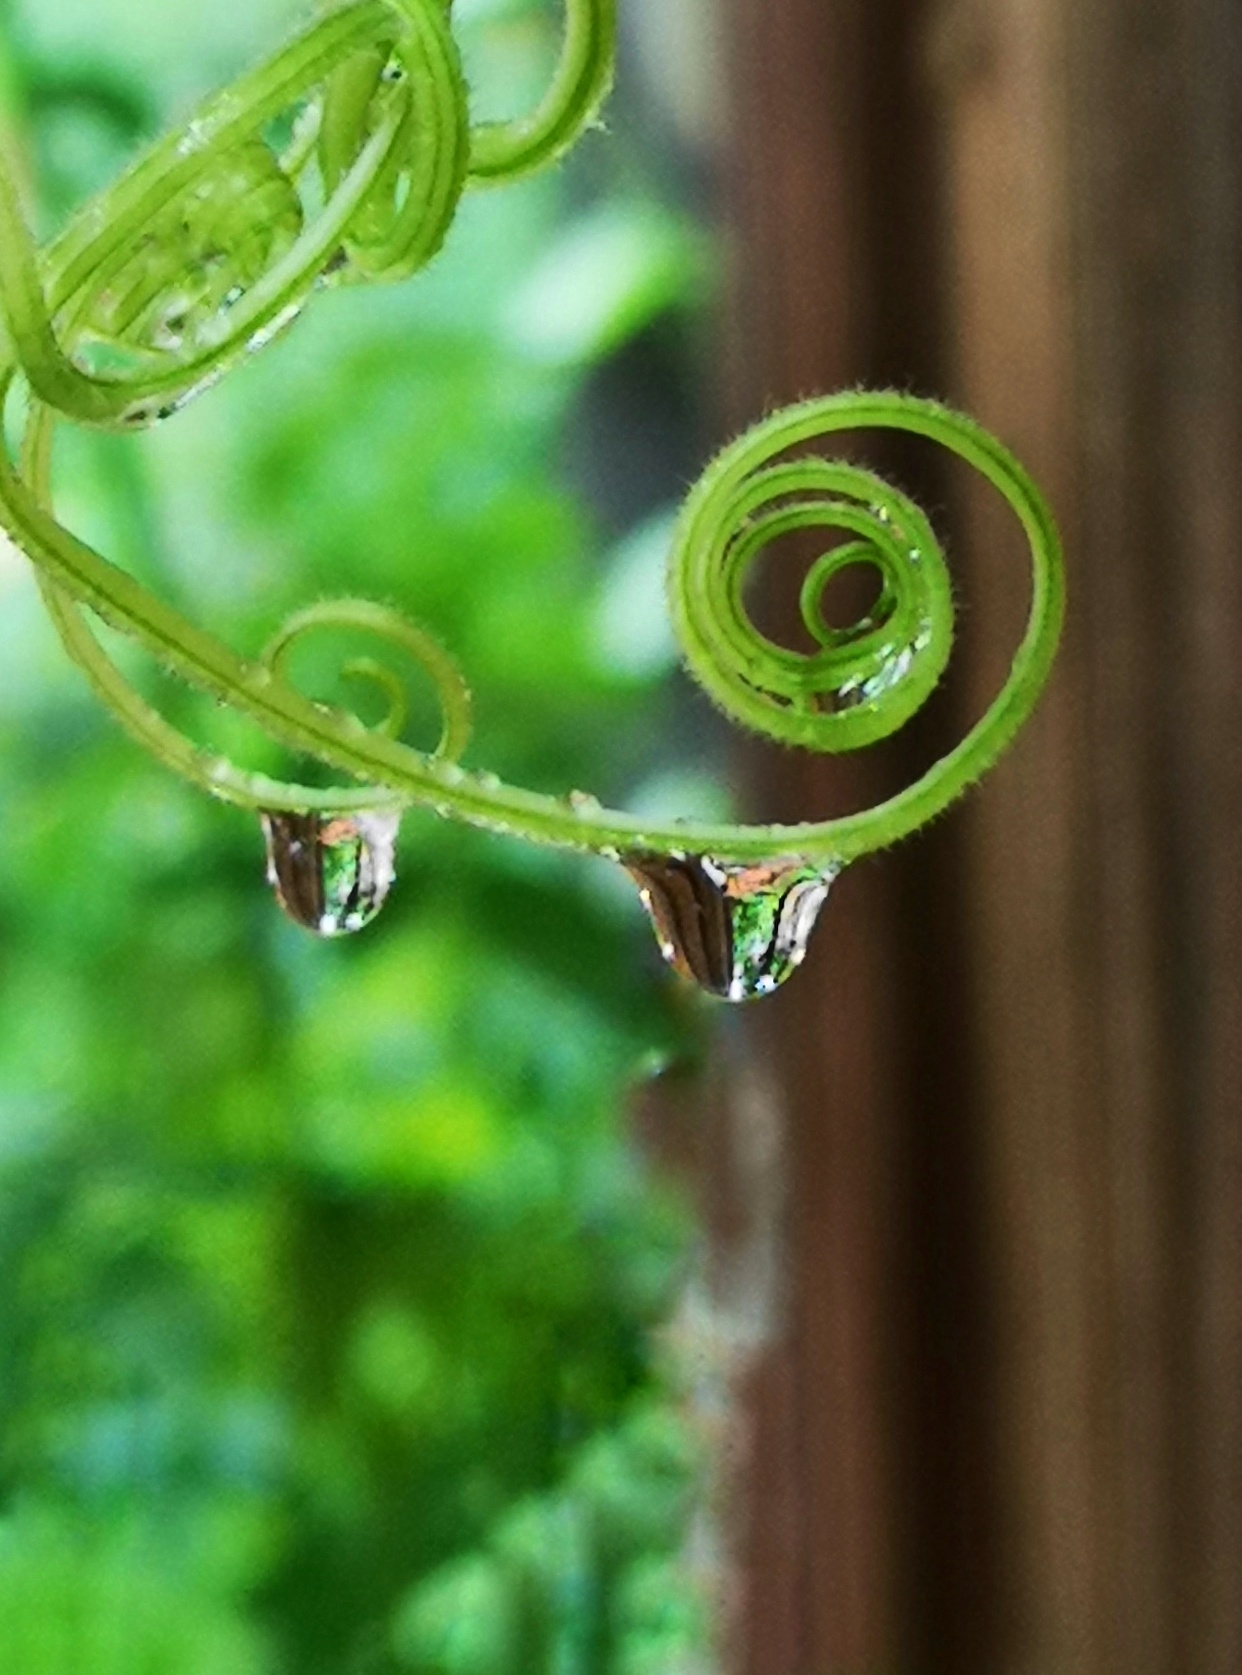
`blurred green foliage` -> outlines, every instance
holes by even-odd
[[[686,1051],[696,1027],[664,982],[633,901],[604,865],[526,851],[415,813],[405,822],[401,883],[381,923],[352,945],[318,945],[282,920],[264,887],[258,829],[163,775],[100,712],[54,640],[22,562],[0,553],[0,1669],[7,1675],[666,1675],[700,1666],[707,1630],[685,1559],[702,1470],[698,1440],[657,1334],[683,1278],[694,1233],[686,1207],[637,1158],[624,1131],[626,1092],[651,1057]],[[470,199],[443,258],[402,290],[321,298],[287,338],[159,432],[139,440],[66,434],[57,479],[68,521],[242,649],[256,650],[289,608],[329,593],[392,599],[452,645],[479,694],[476,760],[522,782],[620,796],[680,771],[652,750],[673,732],[667,676],[674,657],[658,609],[660,507],[603,563],[589,513],[565,488],[558,463],[595,367],[640,333],[694,305],[705,267],[680,214],[635,184],[643,172],[597,143],[584,168]],[[152,0],[0,0],[5,95],[26,133],[46,227],[113,172],[143,139],[276,38],[299,8],[288,0],[199,8]],[[503,109],[529,97],[549,61],[551,8],[462,2],[481,98]],[[262,739],[148,676],[178,718],[264,765],[281,765]]]

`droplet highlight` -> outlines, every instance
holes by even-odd
[[[812,867],[795,858],[750,865],[723,864],[708,857],[631,854],[624,859],[653,925],[663,957],[669,965],[709,993],[735,1004],[775,993],[802,964],[820,912],[840,868]]]
[[[400,817],[397,813],[371,811],[355,813],[265,813],[260,817],[267,844],[267,876],[283,909],[294,922],[321,937],[339,937],[360,931],[372,921],[383,907],[395,878],[395,849]]]

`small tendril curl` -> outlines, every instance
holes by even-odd
[[[953,643],[953,599],[944,558],[927,518],[911,500],[871,471],[804,452],[834,434],[874,429],[919,435],[964,460],[1006,499],[1029,541],[1033,585],[1028,623],[1001,693],[963,741],[910,788],[874,810],[801,826],[654,822],[603,808],[591,798],[541,796],[460,766],[470,734],[471,695],[451,658],[426,631],[385,607],[349,599],[299,611],[256,659],[238,657],[67,530],[52,510],[52,440],[59,421],[133,427],[165,417],[292,320],[316,286],[405,278],[440,249],[466,185],[507,180],[555,162],[595,120],[612,79],[616,0],[565,0],[562,53],[546,97],[530,117],[473,127],[447,0],[366,0],[327,12],[270,61],[215,98],[79,214],[43,254],[33,249],[7,168],[0,166],[0,301],[8,336],[0,352],[0,414],[20,374],[29,393],[18,464],[0,448],[0,525],[31,560],[61,638],[103,702],[157,759],[214,795],[264,814],[270,832],[281,816],[394,814],[411,804],[530,840],[634,860],[671,917],[710,891],[746,903],[761,876],[767,893],[748,923],[765,960],[747,969],[711,954],[718,992],[760,993],[779,980],[771,949],[797,950],[830,878],[852,859],[905,837],[947,807],[997,760],[1031,712],[1052,667],[1065,604],[1057,528],[1039,491],[1013,455],[976,423],[937,403],[894,392],[849,392],[808,401],[770,416],[719,455],[689,496],[675,534],[669,570],[669,608],[692,675],[732,719],[774,741],[820,751],[851,751],[892,735],[924,704],[943,674]],[[350,777],[351,786],[323,789],[276,781],[213,757],[176,729],[127,682],[96,637],[92,617],[144,645],[166,670],[246,716],[282,745]],[[407,706],[399,679],[374,658],[352,659],[342,673],[379,691],[387,710],[379,725],[305,697],[287,678],[287,653],[306,633],[360,629],[408,656],[432,681],[442,710],[442,740],[431,754],[401,742]],[[801,588],[802,618],[817,648],[807,655],[777,646],[748,618],[744,591],[755,562],[783,536],[815,530],[827,540]],[[860,564],[877,572],[878,598],[860,622],[842,629],[825,620],[824,591],[841,571]]]
[[[712,506],[710,530],[703,522],[679,546],[671,580],[671,603],[690,667],[699,682],[735,720],[782,742],[829,753],[868,745],[898,730],[926,701],[946,666],[954,636],[951,585],[943,557],[926,518],[914,503],[870,472],[842,463],[806,459],[765,466],[722,488]],[[784,649],[759,632],[746,613],[743,587],[756,561],[782,535],[804,530],[830,530],[850,538],[822,554],[809,568],[800,595],[802,622],[821,649],[809,656]],[[861,565],[879,572],[880,596],[862,620],[849,628],[833,628],[824,617],[826,587],[841,573]]]
[[[995,763],[1028,717],[1049,677],[1065,612],[1063,565],[1056,525],[1039,489],[1009,451],[976,422],[936,402],[897,393],[861,391],[814,399],[772,415],[723,452],[694,489],[680,519],[669,569],[669,607],[692,674],[734,720],[781,743],[834,752],[860,748],[895,733],[921,708],[939,681],[951,653],[954,621],[951,585],[942,551],[926,517],[914,503],[878,476],[854,465],[815,458],[780,459],[787,452],[840,432],[876,429],[922,436],[964,460],[1004,497],[1026,533],[1032,568],[1032,599],[1027,628],[1002,691],[960,745],[906,791],[874,811],[817,825],[766,829],[769,851],[840,863],[897,841],[939,814]],[[742,587],[753,562],[781,535],[804,529],[828,529],[848,536],[811,565],[801,592],[802,620],[822,649],[808,657],[779,647],[758,631],[746,615]],[[863,563],[879,571],[880,595],[864,619],[848,629],[833,629],[822,618],[823,591],[838,572]],[[712,843],[709,852],[740,860],[759,858],[750,845]]]

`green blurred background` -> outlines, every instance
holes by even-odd
[[[379,925],[349,945],[319,945],[284,921],[266,889],[257,823],[185,788],[143,757],[96,705],[54,639],[23,561],[0,553],[0,1667],[8,1675],[577,1675],[668,1675],[708,1667],[703,1489],[708,1467],[692,1397],[693,1359],[666,1330],[695,1261],[693,1213],[631,1142],[626,1102],[654,1066],[695,1055],[703,1019],[665,980],[629,887],[606,866],[530,851],[413,814],[405,822],[400,885]],[[677,700],[659,585],[670,503],[694,469],[692,377],[711,260],[682,205],[687,182],[637,103],[620,102],[610,138],[593,134],[571,165],[531,183],[472,196],[435,268],[404,288],[323,296],[283,341],[151,437],[63,436],[57,476],[65,519],[240,650],[255,651],[292,607],[341,592],[391,601],[434,628],[467,669],[479,702],[474,762],[529,785],[704,813],[721,804]],[[197,98],[277,42],[303,9],[289,0],[197,7],[160,0],[2,0],[6,103],[25,134],[43,234]],[[480,109],[499,115],[536,94],[555,46],[555,6],[461,2]],[[161,691],[170,713],[258,767],[291,765],[186,693]]]

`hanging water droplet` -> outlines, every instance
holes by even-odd
[[[159,403],[146,399],[141,399],[123,409],[119,416],[119,422],[128,427],[139,428],[171,418],[192,402],[197,397],[215,385],[223,377],[229,363],[220,363],[211,367],[195,382],[176,392],[165,402]]]
[[[298,320],[303,308],[303,301],[299,299],[289,304],[266,323],[255,330],[248,339],[245,346],[246,352],[252,355],[259,353],[286,331]]]
[[[803,962],[818,915],[840,868],[810,866],[794,858],[753,865],[720,864],[708,857],[631,854],[623,862],[638,886],[665,961],[708,992],[735,1003],[768,995],[782,985]]]
[[[384,904],[395,877],[395,845],[400,817],[396,812],[371,811],[355,813],[266,813],[260,816],[267,843],[268,877],[283,908],[295,922],[323,937],[335,937],[359,931],[373,920]]]

